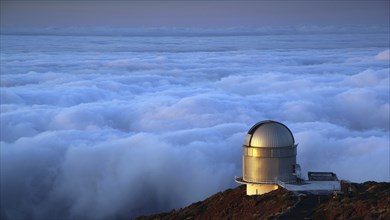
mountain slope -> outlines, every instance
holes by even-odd
[[[314,210],[313,217],[316,219],[377,219],[390,219],[390,183],[366,182],[362,184],[351,184],[352,192],[349,196],[335,198],[321,205]]]
[[[390,183],[365,182],[367,183],[359,184],[354,183],[350,185],[352,191],[348,194],[338,196],[334,198],[330,195],[325,195],[319,196],[308,193],[304,194],[297,194],[286,190],[282,188],[260,196],[246,196],[245,186],[241,186],[218,193],[203,201],[197,202],[179,210],[174,210],[170,212],[138,217],[137,220],[154,220],[159,219],[163,220],[178,219],[183,219],[187,220],[194,219],[390,219]]]
[[[243,185],[236,188],[227,190],[216,194],[203,201],[191,204],[191,205],[185,208],[175,211],[137,218],[139,220],[161,219],[165,220],[172,219],[250,219],[265,219],[270,218],[279,214],[291,207],[298,199],[290,192],[284,189],[279,189],[260,196],[246,196],[246,187]]]

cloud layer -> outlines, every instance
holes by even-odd
[[[311,170],[336,172],[340,178],[359,182],[368,180],[389,181],[389,86],[388,33],[356,33],[352,35],[342,32],[338,34],[311,30],[310,33],[226,35],[168,36],[120,36],[2,35],[1,47],[1,218],[23,219],[28,216],[36,219],[51,218],[96,219],[123,218],[178,208],[204,198],[216,192],[236,185],[232,179],[241,174],[241,147],[247,130],[256,122],[266,119],[278,120],[290,127],[298,144],[298,161],[305,172]]]

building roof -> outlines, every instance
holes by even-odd
[[[270,120],[262,121],[257,123],[249,130],[245,140],[244,145],[251,147],[267,147],[271,148],[280,147],[285,147],[294,146],[295,144],[294,138],[292,133],[288,127],[283,124],[279,122]]]

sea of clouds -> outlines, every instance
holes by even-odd
[[[217,192],[236,186],[234,176],[241,176],[241,149],[246,133],[255,122],[268,119],[280,121],[290,127],[298,144],[298,159],[304,174],[308,171],[333,171],[342,179],[358,182],[369,181],[389,181],[389,28],[364,29],[302,27],[298,29],[264,29],[252,31],[238,29],[216,30],[162,29],[163,34],[159,34],[159,29],[118,31],[99,29],[91,34],[87,31],[51,29],[26,32],[15,29],[2,31],[1,44],[1,219],[97,219],[126,218],[179,208],[205,198]]]

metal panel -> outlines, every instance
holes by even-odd
[[[270,123],[272,122],[263,124],[256,129],[253,134],[249,144],[248,146],[255,147],[285,147],[294,145],[294,139],[289,129],[283,125],[279,123]]]
[[[247,134],[244,142],[244,145],[250,146],[250,142],[252,135],[251,134]]]
[[[296,157],[288,157],[280,159],[281,158],[262,158],[246,156],[243,156],[243,180],[251,182],[259,182],[259,183],[263,182],[281,180],[279,181],[288,182],[295,181],[296,177],[293,174],[293,165],[296,164]]]
[[[292,146],[294,147],[273,148],[262,148],[252,147],[248,147],[244,145],[243,148],[243,155],[251,156],[256,157],[290,157],[296,155],[296,145]]]

